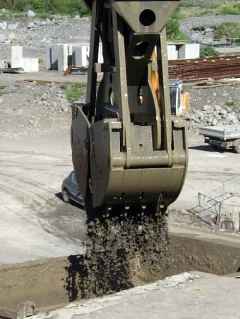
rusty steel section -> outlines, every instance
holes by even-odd
[[[218,57],[202,59],[186,60],[179,60],[169,61],[169,75],[170,79],[177,79],[185,81],[199,81],[203,80],[214,79],[218,80],[226,78],[240,78],[240,56],[230,56],[228,57]]]

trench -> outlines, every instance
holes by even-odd
[[[183,272],[196,270],[221,275],[238,272],[240,264],[240,243],[230,244],[222,238],[209,239],[207,233],[203,236],[204,240],[196,240],[196,234],[168,234],[167,212],[163,209],[153,213],[149,211],[136,214],[136,210],[122,213],[118,212],[115,216],[107,215],[88,225],[88,236],[86,254],[78,256],[69,256],[66,271],[66,291],[70,301],[101,296],[148,283],[163,279],[168,276],[174,275]]]
[[[168,233],[167,218],[165,210],[154,214],[141,212],[138,214],[124,213],[113,216],[106,215],[88,224],[88,239],[86,243],[86,254],[80,255],[68,256],[43,260],[11,266],[0,266],[0,318],[2,313],[16,313],[19,304],[30,300],[36,304],[37,309],[55,308],[73,301],[111,294],[129,288],[158,280],[182,272],[196,270],[221,275],[239,272],[240,266],[240,247],[238,239],[231,240],[227,237],[209,233],[203,234],[187,232]],[[9,315],[1,318],[14,318],[14,315]]]

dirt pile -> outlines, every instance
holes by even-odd
[[[185,90],[189,91],[191,98],[191,111],[187,117],[191,127],[195,128],[203,126],[228,125],[236,125],[240,123],[240,101],[239,97],[240,91],[240,86],[238,85],[228,86],[230,85],[220,85],[216,87],[200,88],[202,87],[193,87]]]

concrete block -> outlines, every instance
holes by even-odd
[[[89,43],[84,43],[77,45],[73,46],[73,64],[74,66],[85,67],[87,68],[89,64],[90,48],[90,47]],[[100,43],[98,55],[98,61],[99,63],[103,63],[103,59],[102,44]]]
[[[167,48],[168,50],[168,60],[177,60],[178,58],[178,52],[176,46],[176,45],[169,44]]]
[[[68,66],[74,65],[73,64],[73,44],[68,44]]]
[[[196,43],[191,43],[193,44],[186,44],[186,59],[196,59],[200,58],[200,44]]]
[[[47,53],[47,69],[50,70],[58,70],[58,54],[59,46],[55,45],[57,46],[55,46],[48,48]]]
[[[69,48],[68,44],[61,44],[63,45],[59,45],[58,50],[58,71],[63,72],[64,72],[68,69],[69,53]]]
[[[24,72],[39,72],[39,60],[38,58],[28,57],[24,57],[24,48],[21,46],[12,46],[11,51],[11,67],[16,68],[23,68],[24,70]]]
[[[11,49],[11,67],[16,68],[23,68],[24,64],[23,57],[23,47],[21,46],[12,46]]]
[[[88,45],[83,45],[82,48],[82,66],[84,67],[88,67],[89,65],[90,48],[90,46]]]
[[[83,67],[87,68],[89,64],[90,47],[89,43],[69,43],[67,44],[60,44],[52,47],[48,49],[47,54],[47,68],[50,70],[57,70],[61,72],[65,72],[71,65],[79,67]],[[103,63],[102,45],[100,43],[99,51],[98,62]]]
[[[37,58],[23,58],[23,66],[24,72],[39,72],[39,59]]]
[[[89,54],[90,48],[89,49],[89,44],[77,44],[79,45],[74,45],[72,51],[72,64],[73,66],[82,67],[88,67]]]
[[[181,46],[180,45],[179,52],[179,58],[182,59],[196,59],[200,57],[200,45],[196,43],[188,43],[190,44],[185,44]]]
[[[72,65],[75,66],[82,67],[82,46],[80,45],[76,46],[73,46],[72,59]]]

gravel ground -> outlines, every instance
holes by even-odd
[[[0,126],[1,164],[0,177],[0,191],[2,220],[1,225],[1,240],[6,243],[0,247],[0,263],[15,262],[32,259],[76,253],[79,249],[81,243],[86,234],[86,228],[84,220],[85,212],[76,207],[65,204],[55,195],[60,192],[63,178],[67,176],[72,169],[69,129],[71,121],[71,114],[69,105],[64,96],[62,84],[44,84],[37,82],[15,81],[15,75],[9,76],[2,75],[1,81]],[[183,225],[199,226],[197,222],[190,217],[185,211],[197,205],[197,194],[199,190],[207,194],[221,185],[225,180],[235,176],[239,173],[239,166],[238,155],[230,152],[221,154],[209,150],[200,137],[190,132],[190,142],[191,146],[187,179],[182,194],[172,207],[173,212],[170,218],[170,223]],[[217,104],[224,105],[222,93],[227,94],[226,101],[231,98],[237,99],[239,88],[227,86],[223,88],[191,88],[193,112],[207,113],[200,110],[207,103],[210,107]],[[115,232],[109,232],[110,238],[107,244],[115,243]],[[131,233],[127,229],[128,224],[126,224],[125,234]],[[212,111],[212,117],[217,112]],[[159,229],[153,235],[159,234]],[[178,214],[181,209],[183,213]],[[113,230],[117,228],[114,224]]]
[[[35,82],[16,82],[12,81],[12,83],[0,82],[0,134],[2,137],[13,138],[20,138],[21,136],[32,135],[40,135],[47,132],[50,132],[56,128],[56,123],[62,127],[66,127],[66,113],[70,118],[70,106],[64,95],[64,91],[63,87],[56,84],[45,84],[41,85]]]
[[[191,17],[186,19],[182,21],[180,29],[184,33],[193,41],[196,42],[208,44],[212,44],[214,37],[214,28],[224,23],[232,22],[235,23],[239,23],[240,19],[240,15],[229,15],[219,16],[213,15],[215,16],[211,16]],[[197,30],[202,27],[204,28],[204,30]]]
[[[194,128],[201,126],[229,125],[240,125],[240,85],[221,85],[217,87],[200,88],[201,86],[189,88],[185,89],[190,93],[191,99],[191,111],[188,117],[191,127]]]

